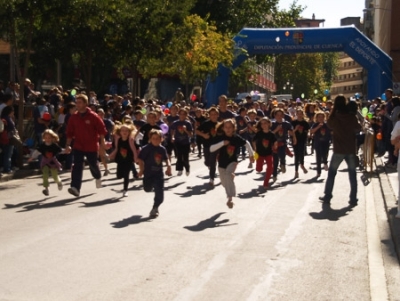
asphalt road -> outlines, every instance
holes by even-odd
[[[323,206],[317,199],[323,192],[326,172],[317,180],[313,169],[293,181],[294,169],[291,158],[286,173],[278,176],[278,182],[267,192],[260,190],[264,176],[249,168],[247,160],[238,165],[236,181],[238,197],[234,198],[235,208],[227,209],[224,189],[217,178],[215,188],[208,187],[208,170],[196,156],[191,155],[191,176],[173,176],[165,180],[165,201],[160,208],[160,216],[153,220],[148,218],[154,194],[143,192],[140,179],[130,183],[129,197],[121,198],[122,182],[112,174],[103,179],[104,188],[96,189],[94,181],[86,169],[80,198],[75,198],[68,194],[69,174],[63,173],[64,190],[59,192],[55,184],[50,185],[50,197],[42,195],[41,180],[38,176],[0,183],[0,300],[58,300],[183,300],[400,300],[400,270],[390,237],[376,179],[367,179],[359,172],[359,205],[354,208],[348,207],[349,182],[344,162],[338,173],[331,207]],[[314,157],[308,155],[306,167],[313,167]],[[111,171],[115,173],[115,166],[111,164]]]

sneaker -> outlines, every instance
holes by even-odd
[[[177,175],[180,176],[183,174],[183,171],[178,171]]]
[[[102,188],[102,184],[101,179],[97,179],[95,180],[96,184],[96,188],[99,188],[97,189]]]
[[[79,197],[79,193],[80,194],[78,190],[74,187],[70,187],[68,190],[69,193],[76,197]]]
[[[185,176],[187,176],[191,175],[190,174],[189,170],[188,172],[187,170],[185,174],[187,175]]]
[[[150,217],[152,218],[156,218],[160,215],[159,214],[158,208],[153,208],[150,212]]]
[[[209,184],[210,186],[214,186],[214,179],[210,179]]]
[[[249,169],[253,168],[253,163],[250,162],[248,166],[248,168],[251,168]]]
[[[47,187],[41,192],[46,196],[50,195],[49,194],[49,191]]]
[[[63,188],[63,186],[62,182],[58,182],[57,185],[58,185],[58,189],[60,192]]]
[[[308,172],[308,171],[302,164],[301,168],[306,175]]]
[[[319,197],[320,202],[321,201],[325,204],[330,204],[330,198],[328,198],[325,196],[321,197]]]
[[[108,176],[110,173],[108,169],[106,171],[105,169],[103,176]]]
[[[285,165],[281,165],[281,172],[284,173],[286,172],[286,166]]]
[[[329,169],[327,164],[324,164],[324,170],[327,171],[329,170],[327,169]]]
[[[127,197],[128,195],[127,191],[125,190],[123,190],[122,193],[123,197]]]

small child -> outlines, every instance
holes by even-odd
[[[58,174],[58,171],[62,170],[61,163],[57,160],[56,156],[62,152],[61,147],[57,143],[59,139],[58,135],[52,130],[48,129],[43,132],[42,137],[42,143],[38,147],[32,154],[28,161],[28,163],[42,155],[40,166],[42,171],[43,179],[43,184],[44,190],[42,191],[45,196],[49,196],[49,170],[54,180],[57,184],[59,190],[62,190],[63,186]]]
[[[234,119],[225,119],[221,124],[224,134],[218,137],[216,143],[211,145],[210,150],[211,152],[215,152],[219,150],[218,163],[218,167],[221,183],[225,188],[228,200],[226,205],[230,208],[233,208],[234,204],[232,201],[232,197],[236,196],[236,188],[234,182],[235,172],[238,162],[236,149],[245,145],[249,154],[250,163],[254,163],[254,159],[253,150],[249,142],[236,134],[236,124]]]
[[[124,123],[116,127],[114,136],[115,138],[115,150],[111,153],[110,158],[115,158],[115,162],[117,163],[117,179],[124,179],[123,186],[123,197],[128,196],[127,192],[129,183],[129,175],[132,168],[132,164],[137,161],[137,150],[134,141],[134,137],[136,133],[136,129],[132,123]]]
[[[309,123],[304,119],[304,113],[302,109],[296,109],[296,120],[292,121],[293,131],[295,135],[296,139],[296,143],[293,142],[293,146],[295,162],[295,178],[299,177],[298,169],[300,164],[300,166],[304,173],[308,172],[304,165],[304,159],[305,155],[308,136],[309,127]]]
[[[269,181],[272,174],[274,165],[273,158],[273,150],[276,150],[278,147],[278,143],[276,138],[274,134],[270,131],[271,123],[268,117],[264,117],[258,121],[256,127],[258,131],[253,139],[253,149],[258,155],[256,162],[256,171],[261,173],[265,161],[267,167],[264,181],[263,185],[264,189],[269,189]]]
[[[164,197],[164,180],[162,162],[164,160],[167,164],[167,168],[165,173],[167,176],[171,176],[171,164],[168,158],[166,149],[161,145],[162,141],[162,134],[161,130],[153,129],[149,133],[149,143],[144,146],[140,151],[138,160],[140,168],[139,173],[139,177],[143,176],[143,184],[145,192],[151,192],[154,188],[155,194],[153,207],[150,213],[150,218],[156,218],[159,214],[158,208],[163,203]]]
[[[321,163],[325,164],[324,165],[324,170],[327,171],[328,169],[327,161],[329,150],[330,143],[331,139],[331,132],[327,125],[325,116],[326,117],[324,112],[318,112],[315,117],[315,122],[310,131],[313,136],[313,147],[315,150],[317,167],[317,177],[321,176]]]

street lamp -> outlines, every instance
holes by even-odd
[[[289,82],[291,81],[287,80],[286,84],[283,85],[283,89],[285,93],[287,88],[291,90],[290,94],[291,93],[292,93],[293,88],[294,90],[294,85]]]

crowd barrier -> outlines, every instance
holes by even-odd
[[[373,130],[368,128],[364,129],[365,135],[365,139],[363,145],[363,163],[365,171],[370,172],[374,171],[374,164],[375,144],[375,134]]]

